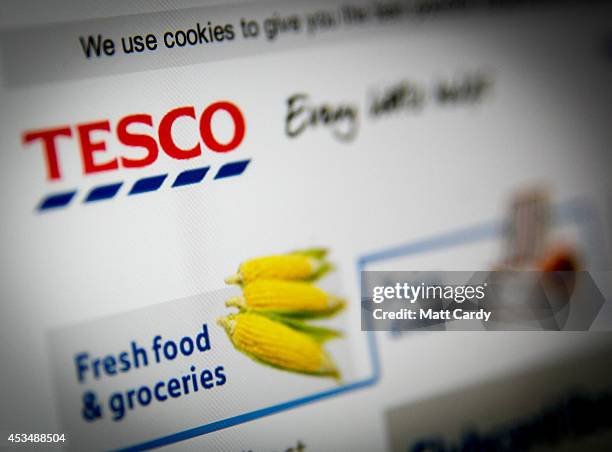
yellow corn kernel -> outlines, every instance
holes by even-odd
[[[237,274],[225,279],[226,283],[231,284],[246,284],[259,279],[300,280],[306,281],[315,279],[320,276],[330,268],[330,264],[321,258],[303,252],[298,253],[291,253],[283,255],[276,255],[256,258],[245,261],[240,266]]]
[[[240,313],[219,319],[218,323],[224,327],[232,343],[236,349],[261,362],[285,370],[313,375],[338,377],[338,372],[333,362],[327,354],[320,343],[308,335],[300,332],[280,322],[274,321],[267,317],[252,313]]]
[[[256,280],[243,287],[243,297],[235,297],[227,301],[225,305],[246,309],[305,317],[312,316],[326,316],[334,314],[345,306],[344,300],[327,294],[326,292],[317,287],[305,282],[295,281],[269,280]]]

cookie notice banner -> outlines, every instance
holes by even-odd
[[[363,331],[457,330],[455,331],[504,330],[528,331],[539,330],[562,331],[589,331],[606,300],[591,273],[587,271],[557,271],[553,272],[500,270],[471,272],[459,271],[426,271],[422,272],[406,271],[365,271],[361,273],[361,325]]]

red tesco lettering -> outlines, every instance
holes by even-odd
[[[128,168],[137,168],[149,166],[157,160],[160,149],[168,156],[175,159],[190,159],[202,155],[201,140],[206,148],[214,152],[225,153],[236,149],[244,139],[245,131],[245,121],[241,110],[230,101],[218,101],[205,108],[197,122],[195,107],[189,106],[175,108],[166,113],[159,122],[156,135],[153,117],[148,114],[134,114],[123,117],[116,123],[115,134],[121,144],[130,148],[141,148],[144,152],[138,159],[132,155],[104,156],[108,149],[104,135],[112,132],[110,120],[104,120],[79,124],[74,126],[80,149],[84,175],[105,171],[117,170],[121,167]],[[63,141],[73,140],[73,128],[68,125],[39,130],[26,131],[21,138],[24,144],[41,142],[49,180],[59,180],[62,176],[58,148]],[[173,125],[179,119],[192,121],[200,135],[195,134],[194,145],[187,149],[179,147],[172,134]],[[234,127],[233,135],[227,144],[220,142],[214,134],[212,128],[212,117],[219,111],[224,111],[229,114]],[[137,124],[149,128],[152,133],[136,133],[130,130],[131,126]]]

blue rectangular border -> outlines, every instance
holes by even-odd
[[[120,449],[124,451],[137,451],[150,449],[167,445],[189,439],[273,414],[351,391],[374,385],[379,381],[381,374],[379,357],[374,330],[366,333],[373,376],[362,380],[265,408],[228,418]],[[388,248],[358,257],[357,266],[358,277],[368,264],[397,257],[426,252],[467,244],[497,237],[503,230],[504,224],[501,220],[472,226],[422,240]],[[583,225],[583,239],[589,250],[589,255],[599,257],[597,265],[606,265],[605,258],[597,244],[602,235],[603,230],[593,207],[584,200],[573,200],[558,205],[555,212],[555,224],[577,223]]]
[[[372,375],[366,379],[343,385],[307,396],[228,418],[185,430],[172,434],[116,450],[123,451],[138,451],[151,449],[167,445],[210,433],[267,416],[326,398],[374,385],[378,382],[380,375],[380,367],[375,335],[373,331],[366,332],[372,369]],[[359,272],[362,270],[358,267]]]
[[[416,242],[394,246],[362,256],[359,260],[358,265],[359,271],[364,270],[367,264],[403,256],[453,247],[496,237],[503,232],[505,225],[504,221],[495,221],[471,226]],[[607,258],[598,244],[603,243],[603,230],[601,220],[593,206],[585,199],[574,199],[555,205],[553,210],[554,214],[554,225],[576,224],[582,226],[581,233],[582,239],[587,249],[587,255],[593,259],[592,265],[597,268],[608,268]]]

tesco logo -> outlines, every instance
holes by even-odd
[[[122,168],[140,168],[149,166],[157,160],[160,151],[174,159],[191,159],[202,155],[205,149],[219,153],[228,153],[237,148],[245,137],[245,119],[240,109],[233,103],[226,101],[218,101],[207,106],[198,116],[193,106],[178,107],[169,111],[156,123],[150,114],[132,114],[121,118],[113,129],[110,121],[106,120],[27,131],[23,133],[22,140],[24,145],[38,145],[42,148],[49,181],[54,181],[62,179],[61,159],[58,150],[62,142],[68,140],[76,141],[79,147],[84,175],[107,171],[113,171]],[[194,130],[194,142],[192,148],[179,147],[173,136],[172,130],[175,123],[179,119],[192,121]],[[212,129],[212,116],[221,111],[227,112],[233,124],[233,134],[229,142],[221,142]],[[99,137],[101,132],[113,134],[124,147],[118,154],[112,156],[108,151],[107,139],[94,139],[93,132]],[[150,128],[150,133],[137,133],[129,129],[136,124]],[[130,152],[135,148],[139,148],[138,152]]]
[[[117,170],[121,168],[142,168],[152,165],[162,152],[172,159],[187,160],[201,156],[204,152],[229,153],[237,148],[243,141],[246,127],[243,113],[236,105],[228,101],[216,101],[199,112],[192,106],[185,106],[172,109],[163,115],[157,123],[151,114],[141,113],[128,115],[120,118],[113,127],[110,120],[104,120],[25,131],[22,136],[23,145],[41,148],[48,181],[58,181],[63,178],[60,149],[67,142],[77,142],[84,175]],[[225,179],[243,174],[251,160],[247,158],[242,160],[230,160],[215,168],[208,165],[187,168],[175,174],[166,173],[145,175],[136,181],[116,180],[110,183],[90,187],[66,189],[60,192],[46,193],[35,210],[46,211],[71,205],[72,201],[80,198],[86,204],[115,198],[118,194],[137,195],[156,191],[163,187],[177,188],[201,183],[210,173],[213,180]],[[229,118],[232,128],[229,138],[213,130],[213,118],[220,112]],[[173,128],[180,119],[182,132],[186,127],[193,131],[187,135],[193,137],[191,142],[183,136],[179,144]],[[121,146],[109,146],[112,137],[112,143],[120,142]]]

